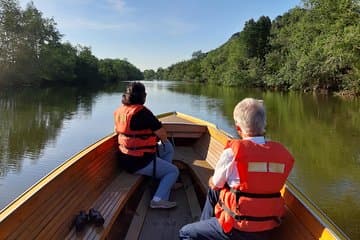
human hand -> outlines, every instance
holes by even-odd
[[[211,176],[208,181],[208,184],[210,188],[214,190],[218,190],[219,188],[214,185],[212,180],[212,176]]]

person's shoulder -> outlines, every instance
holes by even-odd
[[[283,144],[277,141],[270,140],[266,140],[266,142],[267,144],[273,146],[271,147],[275,147],[285,149],[287,150],[286,146]]]
[[[293,158],[293,156],[290,150],[283,144],[279,142],[275,141],[267,141],[267,143],[271,145],[272,149],[274,149],[275,151],[275,149],[279,152],[284,153],[282,154],[286,154],[290,157],[288,158]]]
[[[155,117],[151,110],[144,106],[143,107],[138,113],[144,115],[152,116]]]
[[[144,117],[148,117],[153,115],[151,111],[145,107],[144,106],[134,114],[134,116],[142,118]]]
[[[150,128],[153,131],[155,131],[161,128],[162,126],[161,122],[158,119],[149,109],[144,106],[136,115],[135,119],[136,119],[134,124],[133,127],[135,129],[139,128],[136,126],[140,126],[142,127],[146,126],[146,128]]]
[[[233,156],[234,154],[233,150],[231,149],[233,148],[227,148],[225,149],[224,149],[222,154],[228,156]]]

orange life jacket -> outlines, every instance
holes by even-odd
[[[143,156],[145,152],[148,153],[155,153],[157,140],[156,136],[151,129],[137,130],[130,130],[130,123],[133,116],[145,107],[142,105],[123,105],[114,112],[115,124],[116,131],[118,134],[118,140],[119,148],[122,153],[134,156]]]
[[[269,230],[280,225],[280,218],[285,214],[284,201],[280,192],[293,166],[294,160],[292,156],[280,143],[268,141],[264,144],[257,144],[248,140],[232,140],[227,143],[227,148],[231,148],[234,153],[234,157],[237,164],[237,168],[240,179],[240,184],[232,188],[225,188],[220,191],[219,201],[215,207],[215,214],[220,224],[225,232],[230,232],[232,228],[248,232],[255,232]]]

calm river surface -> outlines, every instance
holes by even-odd
[[[268,118],[267,137],[284,143],[296,158],[296,163],[291,175],[290,180],[315,203],[341,228],[353,239],[360,239],[360,99],[345,101],[337,98],[322,96],[305,95],[294,93],[288,94],[208,86],[193,85],[174,82],[154,81],[145,83],[148,95],[146,105],[156,114],[172,111],[178,111],[198,117],[214,123],[219,127],[235,136],[236,132],[233,128],[232,111],[237,102],[246,96],[264,99]],[[113,111],[119,105],[125,83],[101,91],[72,89],[73,88],[0,90],[0,210],[29,187],[57,166],[85,147],[113,131]]]

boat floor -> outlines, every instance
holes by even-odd
[[[165,240],[178,239],[178,233],[181,227],[187,223],[191,223],[198,220],[201,214],[201,210],[195,189],[190,178],[190,174],[185,170],[181,170],[180,180],[183,184],[183,187],[171,191],[170,201],[177,201],[177,206],[172,209],[153,209],[149,207],[151,198],[152,186],[147,186],[143,191],[141,198],[131,199],[130,202],[139,204],[136,206],[127,206],[122,213],[121,213],[110,234],[109,239],[125,239],[132,240],[136,239],[143,240],[149,240],[156,239]],[[130,224],[129,222],[130,218],[132,218]],[[129,220],[126,222],[126,217]]]
[[[178,234],[179,230],[182,226],[186,224],[194,221],[190,209],[187,197],[183,188],[181,188],[172,192],[170,200],[177,202],[177,207],[168,210],[162,209],[154,209],[148,208],[146,216],[139,238],[141,240],[154,239],[154,237],[157,239],[178,239]]]

